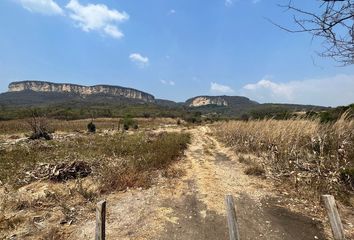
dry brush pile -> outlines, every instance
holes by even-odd
[[[354,121],[346,120],[345,115],[341,119],[334,123],[321,124],[319,121],[298,119],[288,120],[276,120],[234,121],[219,123],[214,128],[216,135],[229,146],[231,146],[237,153],[244,154],[253,154],[257,156],[267,175],[285,182],[289,183],[296,189],[309,196],[317,197],[322,193],[329,193],[334,194],[343,200],[347,200],[354,189]]]

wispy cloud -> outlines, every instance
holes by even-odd
[[[174,9],[170,9],[168,13],[170,15],[172,15],[176,13],[176,10]]]
[[[133,53],[129,55],[130,60],[134,63],[138,65],[138,66],[142,68],[147,66],[149,63],[149,61],[148,57],[145,57],[143,56],[139,53]]]
[[[225,4],[226,7],[231,7],[233,5],[234,1],[235,0],[225,0],[224,4]]]
[[[121,39],[124,35],[118,27],[117,25],[129,19],[129,15],[124,12],[120,12],[114,9],[109,9],[106,5],[102,4],[91,4],[83,5],[77,0],[70,0],[66,7],[70,12],[69,16],[76,22],[77,26],[81,28],[84,32],[96,31],[117,39]]]
[[[31,12],[42,13],[40,14],[49,15],[63,15],[64,13],[63,9],[54,1],[52,0],[17,0],[15,1],[22,5],[22,7]]]
[[[175,84],[175,82],[173,81],[160,80],[161,83],[165,85],[167,85],[174,86]]]
[[[210,90],[212,93],[223,94],[232,93],[235,91],[229,86],[220,84],[213,82],[211,82],[210,89]]]
[[[278,83],[267,78],[264,78],[256,83],[248,84],[243,87],[240,93],[244,95],[260,102],[279,102],[288,103],[311,104],[330,106],[346,105],[354,102],[354,75],[337,75],[332,77],[312,79],[308,79],[300,81],[291,81],[283,83]]]
[[[224,0],[224,3],[226,7],[230,7],[234,5],[238,0]],[[260,0],[250,0],[253,4],[257,4],[258,3],[262,1]]]

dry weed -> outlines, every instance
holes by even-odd
[[[299,190],[307,189],[307,193],[317,198],[322,193],[330,193],[339,196],[344,200],[353,189],[353,177],[350,173],[354,167],[354,120],[347,120],[344,114],[335,124],[322,124],[318,121],[314,120],[293,119],[291,120],[276,120],[270,119],[266,120],[244,121],[234,121],[219,123],[215,126],[214,131],[217,137],[233,148],[238,153],[249,153],[258,156],[263,160],[268,174],[283,181],[289,182]],[[241,162],[248,161],[243,156],[238,160]]]

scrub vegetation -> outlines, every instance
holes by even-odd
[[[252,174],[261,175],[264,168],[266,175],[279,180],[279,182],[289,184],[302,194],[312,197],[318,198],[320,194],[327,193],[334,194],[346,202],[352,193],[354,186],[354,121],[350,119],[348,115],[344,114],[340,119],[335,122],[331,122],[321,123],[320,119],[312,120],[297,119],[283,120],[266,119],[262,120],[242,121],[234,121],[219,123],[214,126],[215,134],[228,146],[232,147],[241,156],[239,160],[248,163],[252,162],[247,173]],[[242,155],[253,155],[252,161]],[[257,159],[255,166],[254,159]]]

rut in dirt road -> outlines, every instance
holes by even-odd
[[[192,134],[192,141],[185,153],[185,157],[176,163],[174,167],[184,173],[182,177],[168,178],[162,178],[149,189],[131,189],[127,191],[109,195],[107,199],[107,239],[139,240],[146,239],[171,240],[228,240],[228,233],[224,202],[225,195],[230,194],[234,195],[239,223],[241,240],[269,239],[276,240],[301,240],[326,239],[322,229],[321,223],[310,218],[291,211],[279,205],[282,199],[274,193],[274,189],[268,180],[244,175],[244,166],[238,162],[237,156],[231,149],[223,147],[216,139],[212,137],[208,127],[199,127],[188,131]],[[69,239],[88,239],[94,237],[94,217],[91,221],[85,221],[72,232]]]
[[[205,126],[192,131],[192,142],[186,154],[186,159],[184,163],[187,173],[183,180],[185,184],[182,190],[182,196],[178,199],[170,199],[165,202],[165,207],[173,208],[173,214],[179,220],[174,223],[168,223],[165,228],[165,232],[157,239],[228,239],[228,231],[225,213],[224,198],[226,194],[231,193],[235,198],[241,239],[276,239],[295,240],[326,239],[323,232],[321,223],[300,214],[291,212],[285,208],[278,206],[278,198],[267,190],[267,185],[262,183],[262,180],[245,175],[236,156],[231,150],[221,146],[221,144],[208,134],[209,129]]]

